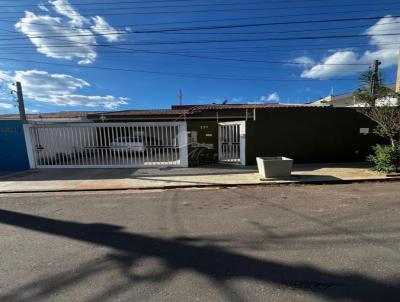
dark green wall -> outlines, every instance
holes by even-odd
[[[215,120],[195,121],[191,120],[187,122],[188,139],[189,165],[194,166],[203,164],[214,163],[218,162],[218,125]],[[193,141],[194,132],[198,133],[197,134],[197,142]]]
[[[281,108],[261,109],[256,111],[256,121],[248,121],[246,135],[246,158],[247,164],[255,164],[255,158],[259,156],[284,156],[292,158],[298,163],[336,162],[365,161],[366,157],[371,151],[371,146],[383,141],[374,134],[363,135],[359,133],[361,128],[370,128],[371,132],[375,124],[354,109],[350,108],[306,108]]]

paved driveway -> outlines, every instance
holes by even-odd
[[[31,195],[0,195],[0,301],[366,301],[400,301],[400,191],[398,182],[348,185],[266,187],[220,190],[172,190],[141,193],[83,193]]]

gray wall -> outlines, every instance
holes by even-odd
[[[360,134],[360,128],[370,128],[370,132],[376,125],[353,108],[302,108],[276,108],[257,110],[256,115],[256,121],[247,121],[246,152],[247,164],[255,164],[256,156],[286,156],[292,158],[298,163],[336,162],[365,161],[367,155],[371,153],[371,147],[376,144],[384,142],[381,138],[371,133],[367,135]]]

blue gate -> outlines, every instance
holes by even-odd
[[[22,170],[29,169],[29,164],[23,129],[23,124],[18,120],[0,120],[0,170]]]

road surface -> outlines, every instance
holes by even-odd
[[[19,195],[0,195],[0,301],[235,301],[400,301],[400,182],[343,185],[285,186],[230,189],[174,190],[147,192],[121,192]]]

